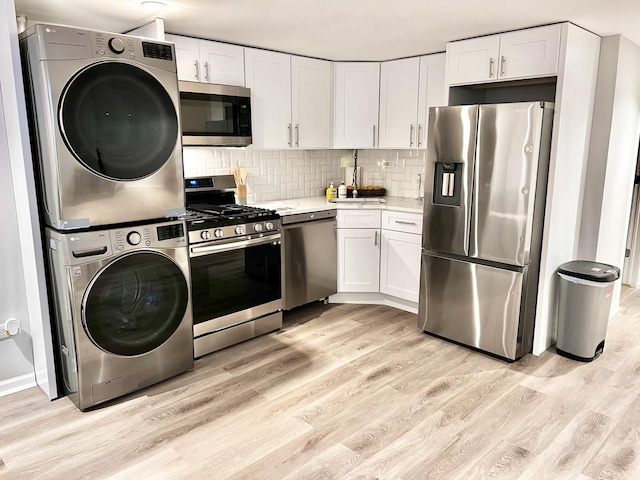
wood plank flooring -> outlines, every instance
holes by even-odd
[[[0,399],[0,479],[288,479],[378,479],[401,480],[426,479],[640,479],[640,291],[626,291],[620,314],[610,321],[605,352],[593,363],[580,363],[558,356],[552,349],[537,357],[529,355],[513,365],[424,334],[417,330],[415,315],[380,306],[315,304],[286,314],[282,330],[201,358],[193,370],[84,414],[65,398],[50,402],[37,387]]]

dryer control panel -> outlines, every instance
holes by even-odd
[[[185,228],[183,221],[175,221],[158,224],[144,225],[111,230],[111,240],[114,251],[119,252],[143,247],[156,248],[179,247],[186,245]]]

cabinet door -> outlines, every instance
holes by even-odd
[[[200,70],[201,66],[199,60],[199,40],[194,38],[170,34],[165,34],[166,41],[173,42],[175,46],[177,70],[178,79],[185,81],[200,81]]]
[[[418,123],[416,135],[416,146],[419,148],[426,148],[427,142],[427,134],[428,116],[429,108],[436,106],[442,106],[446,105],[445,98],[446,93],[445,74],[446,54],[435,54],[421,57],[420,62],[419,92],[418,99]]]
[[[245,86],[244,69],[244,48],[239,46],[204,40],[199,40],[199,47],[201,71],[201,81],[210,83],[241,86]]]
[[[340,63],[334,65],[335,89],[334,142],[334,148],[369,148],[377,146],[378,107],[379,97],[379,76],[380,64],[364,62],[354,63],[348,62]]]
[[[253,147],[260,148],[289,148],[292,144],[293,134],[291,122],[291,100],[290,55],[279,53],[249,48],[245,48],[245,64],[246,86],[251,89],[252,127]]]
[[[380,88],[379,146],[389,148],[411,148],[416,146],[418,93],[420,62],[418,57],[385,62],[381,63]]]
[[[500,57],[498,63],[498,76],[502,79],[527,78],[557,75],[558,56],[561,26],[559,24],[529,29],[502,34],[500,42]]]
[[[500,35],[494,35],[462,41],[454,42],[447,44],[447,79],[449,85],[480,83],[497,79],[497,71],[498,67],[497,63],[499,51],[500,39]]]
[[[291,63],[292,110],[293,138],[294,146],[304,148],[331,148],[332,92],[332,63],[328,61],[292,56]]]
[[[417,303],[419,299],[420,267],[421,261],[421,235],[386,230],[382,230],[382,235],[380,269],[380,292]]]
[[[338,292],[379,292],[380,233],[379,229],[338,229]]]

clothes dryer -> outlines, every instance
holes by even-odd
[[[112,229],[77,232],[60,232],[47,227],[45,231],[47,240],[62,378],[65,393],[82,410],[150,385],[193,368],[193,333],[188,249],[183,220]]]
[[[20,43],[30,116],[31,137],[44,221],[57,230],[68,230],[173,217],[184,213],[184,199],[179,100],[174,45],[169,43],[123,35],[48,24],[37,24],[20,35]]]

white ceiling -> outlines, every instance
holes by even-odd
[[[601,36],[621,34],[640,46],[640,0],[538,0],[534,3],[515,0],[166,0],[168,6],[162,10],[141,6],[138,0],[15,0],[16,12],[27,16],[29,21],[46,21],[116,32],[124,32],[148,23],[158,16],[164,19],[167,32],[334,60],[384,60],[444,51],[446,42],[471,37],[561,21],[570,21]]]

